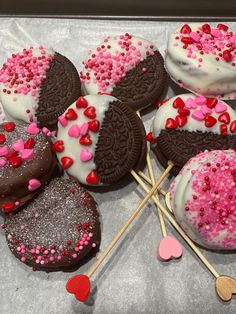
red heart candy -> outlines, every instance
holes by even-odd
[[[174,119],[170,118],[169,117],[166,121],[165,128],[168,129],[173,129],[177,128],[178,124],[177,123]]]
[[[230,123],[230,116],[228,112],[225,112],[221,114],[218,118],[219,121],[223,123],[228,124]]]
[[[231,61],[232,59],[232,55],[229,50],[224,50],[223,53],[223,59],[227,62]]]
[[[236,131],[236,120],[235,120],[231,123],[230,128],[231,133],[235,133]]]
[[[90,135],[85,135],[87,136],[81,136],[80,140],[79,141],[80,144],[86,146],[88,146],[92,144],[92,139],[91,141]]]
[[[86,178],[86,182],[90,184],[98,184],[99,180],[97,175],[95,171],[91,171],[93,172],[90,172]]]
[[[179,115],[184,116],[188,116],[190,114],[190,110],[185,108],[182,108],[178,109],[178,111]]]
[[[71,108],[66,112],[65,117],[67,120],[76,120],[78,117],[77,113],[74,111],[75,110]]]
[[[227,31],[229,27],[224,24],[218,24],[217,27],[219,30]]]
[[[154,137],[153,138],[153,134],[154,133],[150,132],[146,135],[146,140],[152,144],[156,143],[156,141]]]
[[[87,100],[83,97],[81,96],[77,99],[76,104],[76,106],[78,109],[83,108],[87,108],[88,104]]]
[[[92,120],[94,121],[89,121],[88,124],[89,131],[90,130],[94,132],[97,132],[100,126],[100,122],[97,120]]]
[[[4,134],[0,134],[0,144],[3,144],[6,140],[6,138]]]
[[[193,31],[192,30],[188,24],[184,24],[181,29],[180,32],[180,33],[185,34],[189,34]]]
[[[12,157],[8,158],[9,162],[14,168],[19,168],[17,167],[21,166],[22,162],[22,158],[18,156],[10,156]]]
[[[68,169],[72,166],[73,162],[73,159],[69,157],[65,156],[66,157],[62,157],[61,160],[62,165],[63,169]]]
[[[205,126],[209,128],[213,126],[217,123],[217,120],[212,116],[207,116],[205,119]]]
[[[32,149],[34,147],[35,143],[35,142],[34,138],[30,138],[25,142],[24,147],[26,149]]]
[[[76,298],[78,301],[85,302],[88,298],[90,291],[90,281],[88,276],[84,275],[78,275],[74,276],[67,281],[66,288],[69,293],[74,294]]]
[[[174,108],[182,108],[180,109],[184,108],[185,104],[183,100],[179,97],[177,98],[176,98],[172,105]]]
[[[53,145],[53,149],[55,152],[59,152],[60,153],[64,151],[64,142],[61,140],[56,141]]]
[[[211,32],[211,28],[209,24],[206,24],[202,25],[202,31],[207,34],[210,34]]]
[[[91,106],[88,107],[88,108],[84,110],[84,115],[89,118],[92,119],[94,119],[96,116],[96,111],[95,107]]]
[[[4,212],[9,213],[13,211],[15,207],[15,204],[13,203],[7,202],[9,203],[4,203],[1,205],[4,211]]]
[[[190,37],[182,37],[181,42],[183,42],[185,44],[191,44],[195,41]]]
[[[227,125],[225,124],[221,124],[220,127],[221,136],[224,137],[228,136],[227,135]]]
[[[207,98],[207,107],[210,107],[208,108],[213,109],[216,105],[218,102],[219,101],[215,98]]]
[[[2,126],[5,131],[10,132],[14,131],[15,127],[15,123],[13,122],[5,122],[7,123],[3,123]]]
[[[9,159],[9,158],[18,156],[18,152],[13,150],[14,151],[10,151],[6,156],[7,159]]]
[[[184,116],[177,115],[175,119],[175,120],[177,123],[179,127],[183,127],[187,122],[187,118],[188,117]]]

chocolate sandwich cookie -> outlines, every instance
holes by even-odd
[[[164,89],[167,77],[162,56],[154,44],[146,40],[126,33],[125,35],[105,38],[103,42],[96,49],[89,53],[88,59],[84,62],[84,69],[80,74],[82,84],[82,88],[85,95],[90,94],[108,94],[114,96],[134,110],[140,110],[155,103]]]
[[[165,168],[169,160],[175,164],[171,172],[176,175],[188,160],[200,152],[207,150],[225,149],[236,148],[236,114],[234,110],[224,102],[213,98],[206,98],[202,96],[198,96],[191,94],[183,94],[170,99],[159,108],[154,119],[152,127],[153,135],[156,141],[153,147],[158,159]]]
[[[5,113],[9,120],[14,121],[22,121],[27,123],[36,122],[41,127],[45,126],[52,130],[56,128],[58,118],[66,109],[70,105],[81,95],[81,86],[79,76],[76,69],[69,59],[50,49],[45,49],[42,47],[34,48],[24,49],[23,52],[14,54],[6,60],[0,72],[0,94],[1,100]]]
[[[56,165],[56,157],[52,149],[52,144],[49,138],[39,129],[35,123],[28,125],[17,125],[13,122],[7,122],[0,125],[0,210],[6,213],[12,212],[32,198],[50,179],[51,176]]]
[[[141,121],[137,115],[128,107],[112,96],[104,95],[89,95],[84,97],[79,97],[77,101],[71,105],[63,115],[59,117],[57,141],[54,143],[53,147],[57,154],[59,161],[68,174],[78,179],[81,183],[95,185],[111,184],[117,181],[129,173],[131,169],[138,167],[146,155],[145,130]]]
[[[100,229],[99,216],[97,209],[96,202],[90,194],[73,179],[56,178],[52,180],[42,193],[31,203],[20,211],[6,216],[5,221],[5,230],[7,242],[12,253],[21,261],[34,269],[49,271],[67,270],[76,267],[80,261],[86,257],[91,250],[99,245]]]

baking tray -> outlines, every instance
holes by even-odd
[[[177,237],[184,247],[184,252],[181,260],[164,263],[157,260],[156,255],[156,249],[161,237],[159,224],[154,205],[150,202],[135,220],[119,243],[106,259],[93,278],[92,298],[85,304],[78,303],[74,298],[65,291],[65,284],[71,274],[61,272],[48,274],[41,272],[33,272],[26,266],[15,259],[8,249],[5,240],[3,231],[0,231],[0,263],[1,267],[0,278],[0,314],[61,314],[82,313],[111,314],[128,313],[153,313],[196,314],[208,312],[209,314],[236,313],[236,298],[227,304],[220,301],[217,296],[214,289],[214,279],[189,249],[171,226],[167,223],[169,233]],[[80,70],[82,58],[84,59],[88,50],[100,42],[103,37],[128,32],[148,39],[156,43],[163,55],[166,46],[166,40],[169,32],[174,30],[181,22],[169,21],[112,20],[108,19],[101,19],[29,18],[1,17],[0,22],[0,64],[11,53],[31,45],[44,44],[67,56]],[[101,215],[102,225],[102,240],[99,255],[126,221],[145,194],[135,182],[128,180],[127,184],[121,184],[103,192],[94,189],[90,191],[97,201]],[[202,250],[219,272],[236,278],[236,262],[234,254],[222,254]],[[148,131],[154,112],[149,111],[143,114],[143,120]],[[80,269],[77,273],[85,273],[96,260],[96,257]],[[163,170],[152,155],[156,176],[160,175]],[[176,86],[170,82],[167,96],[172,96],[176,91]],[[166,179],[162,187],[168,189],[169,183]],[[231,26],[236,32],[236,23],[231,22]]]

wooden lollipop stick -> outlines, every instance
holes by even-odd
[[[143,200],[136,209],[125,224],[120,230],[110,243],[106,248],[102,254],[95,263],[90,269],[86,275],[90,278],[95,272],[100,265],[112,249],[116,244],[121,237],[132,222],[141,210],[152,196],[154,194],[158,187],[171,170],[173,166],[172,162],[169,165],[155,184],[152,188],[147,194]]]
[[[185,233],[172,216],[168,211],[167,209],[163,207],[159,200],[154,196],[152,196],[153,199],[156,204],[173,226],[187,243],[197,256],[213,275],[216,278],[220,277],[220,275],[205,257],[192,241]],[[133,175],[136,180],[143,188],[148,193],[149,189],[139,176],[135,173],[133,173]]]

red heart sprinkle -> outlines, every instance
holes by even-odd
[[[225,124],[221,124],[220,126],[220,130],[222,137],[226,137],[227,135],[227,125]]]
[[[215,98],[207,98],[207,106],[211,109],[213,109],[216,105],[218,102],[219,101]]]
[[[18,152],[13,150],[13,151],[8,152],[8,155],[7,153],[6,157],[8,160],[9,158],[18,156]]]
[[[175,120],[177,123],[179,127],[183,127],[187,122],[187,118],[188,117],[184,116],[177,115],[175,119]]]
[[[92,120],[94,121],[89,121],[88,124],[88,129],[94,132],[97,132],[100,126],[100,122],[97,120]]]
[[[78,275],[74,276],[67,281],[66,288],[69,293],[74,294],[76,298],[78,301],[85,302],[88,298],[90,291],[90,281],[88,276],[84,275]]]
[[[185,44],[191,44],[195,41],[190,37],[182,37],[181,42],[183,42]]]
[[[232,59],[232,55],[229,50],[224,50],[223,53],[223,59],[227,62],[231,61]]]
[[[3,144],[6,140],[6,138],[4,134],[0,134],[0,144]]]
[[[85,135],[87,136],[81,136],[80,140],[79,141],[80,144],[86,146],[88,146],[92,144],[92,139],[91,141],[90,135]]]
[[[3,123],[2,126],[5,131],[10,132],[14,131],[15,127],[15,123],[13,122],[5,122],[7,123]]]
[[[88,108],[84,110],[84,115],[89,118],[92,119],[94,119],[96,116],[96,110],[94,106],[89,106]]]
[[[24,147],[26,149],[31,149],[35,146],[35,142],[34,138],[30,138],[25,142]]]
[[[76,104],[76,106],[78,109],[83,108],[87,108],[88,104],[87,100],[83,97],[81,96],[77,99]]]
[[[217,27],[219,30],[227,31],[229,27],[224,24],[218,24]]]
[[[218,122],[219,121],[223,123],[228,124],[230,123],[230,116],[228,112],[226,112],[222,113],[218,118]]]
[[[212,116],[207,116],[205,119],[205,126],[209,128],[213,126],[217,123],[217,120]]]
[[[75,110],[71,108],[66,112],[65,117],[67,120],[76,120],[78,117],[77,113],[74,111]]]
[[[177,128],[178,124],[177,123],[174,119],[170,118],[169,117],[166,121],[165,128],[168,129],[173,129]]]
[[[10,213],[14,210],[15,206],[15,204],[10,202],[6,203],[4,203],[1,205],[4,211],[4,212],[9,213]]]
[[[180,32],[180,33],[185,34],[189,34],[193,31],[192,30],[188,24],[184,24],[181,29]]]
[[[180,109],[184,108],[185,104],[183,100],[179,97],[177,98],[176,98],[172,105],[174,108],[182,108]]]
[[[202,25],[202,31],[207,34],[210,34],[211,32],[211,28],[209,24],[206,24]]]
[[[146,140],[152,144],[156,143],[156,141],[154,137],[153,138],[153,134],[154,133],[150,132],[146,135]]]
[[[86,178],[86,182],[90,184],[98,184],[99,180],[97,175],[95,171],[91,171],[93,172],[90,172]]]
[[[10,164],[15,168],[17,168],[21,166],[22,162],[22,158],[18,156],[13,156],[8,158]]]
[[[231,133],[235,133],[236,131],[236,120],[235,120],[231,123],[230,128]]]
[[[60,153],[64,151],[64,142],[61,140],[56,141],[53,145],[53,149],[55,152],[59,152]]]
[[[179,115],[183,116],[187,116],[190,115],[190,110],[185,108],[182,108],[178,109],[178,111]]]
[[[63,169],[68,169],[72,166],[73,162],[73,159],[69,157],[65,156],[66,157],[62,157],[61,160],[62,165]]]

